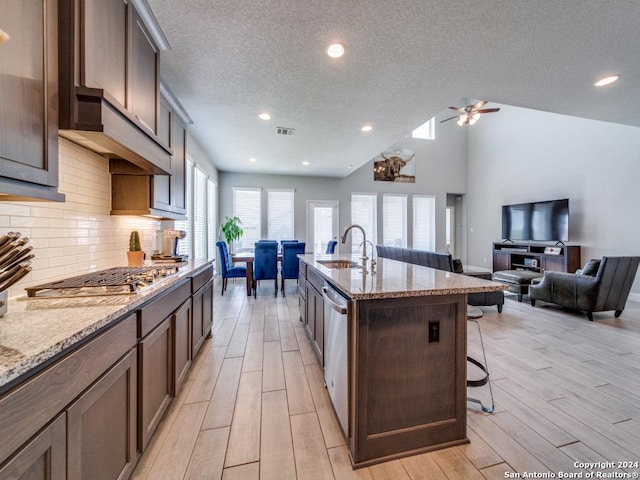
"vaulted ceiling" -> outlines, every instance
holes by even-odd
[[[233,0],[148,0],[172,48],[162,54],[162,74],[195,122],[189,131],[221,171],[345,176],[393,144],[434,115],[442,115],[448,105],[460,104],[460,98],[478,99],[640,127],[640,0]],[[344,57],[335,60],[326,55],[326,47],[335,40],[347,46]],[[592,86],[596,80],[608,73],[622,73],[621,80],[603,89]],[[294,135],[277,135],[276,127],[294,128]],[[257,118],[262,111],[272,114],[269,122]],[[368,134],[360,131],[365,123],[374,127]]]

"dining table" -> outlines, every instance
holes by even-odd
[[[247,296],[252,296],[253,278],[253,266],[255,259],[255,254],[252,252],[239,252],[231,255],[231,261],[234,263],[246,263],[246,288]],[[282,254],[278,253],[277,257],[277,261],[280,263],[282,260]]]

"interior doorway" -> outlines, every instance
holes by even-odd
[[[307,246],[306,250],[311,253],[325,253],[328,242],[332,240],[338,241],[339,217],[339,202],[335,201],[307,201]],[[339,244],[335,252],[338,254]]]

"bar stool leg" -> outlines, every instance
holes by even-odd
[[[467,356],[467,361],[476,366],[485,373],[484,377],[478,380],[467,380],[467,387],[479,387],[488,384],[491,401],[491,406],[485,406],[481,400],[467,396],[467,401],[478,404],[484,413],[493,413],[495,406],[489,374],[485,350],[482,337],[480,326],[478,321],[474,319],[468,319],[467,321],[475,323],[478,329],[484,364],[471,357]]]

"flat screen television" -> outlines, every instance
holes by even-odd
[[[569,199],[556,200],[509,205],[502,206],[502,238],[514,241],[546,241],[567,242],[569,238]]]

